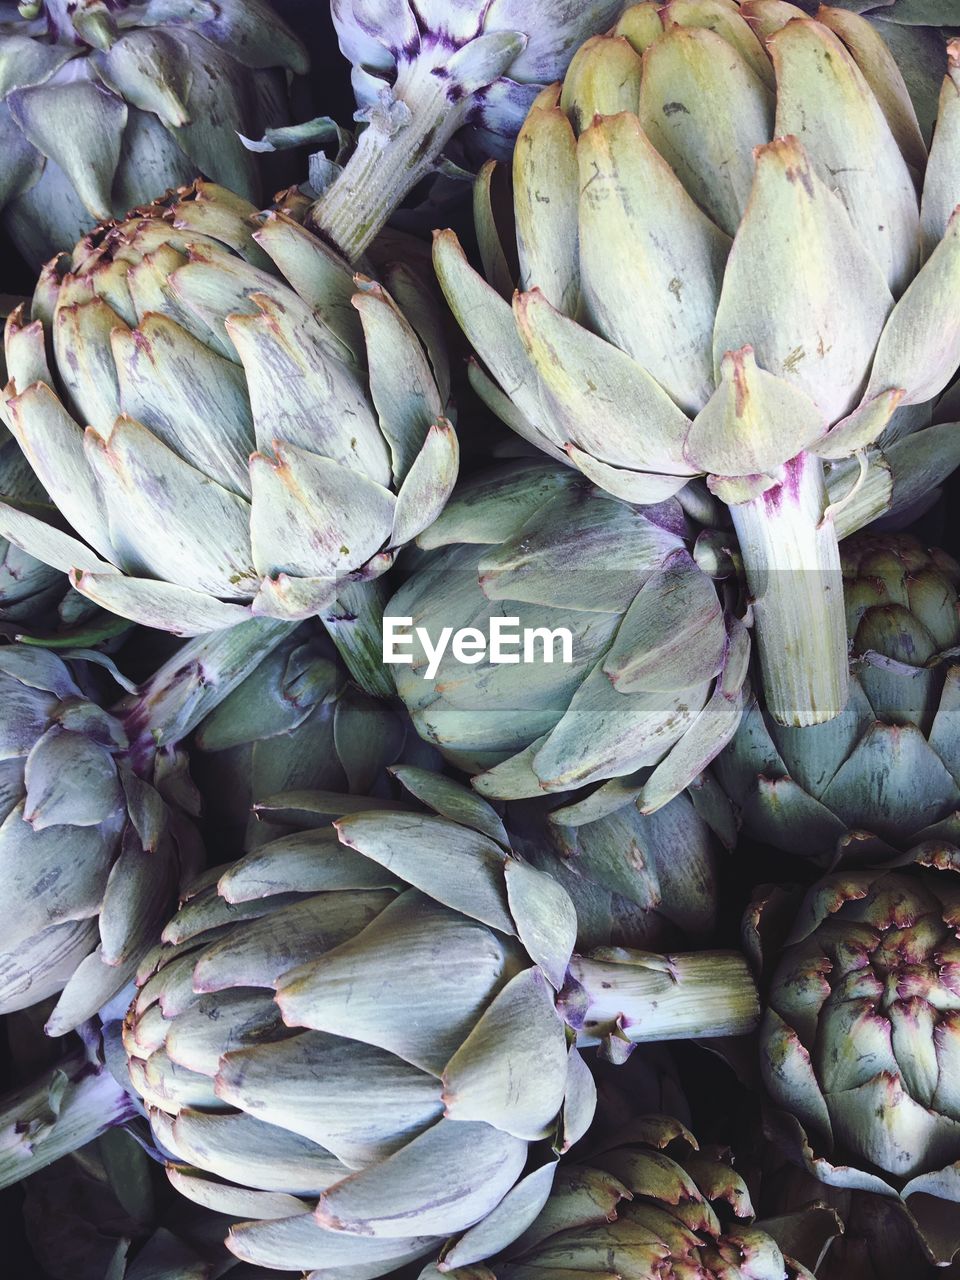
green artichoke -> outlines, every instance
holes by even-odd
[[[478,234],[490,284],[471,269],[452,231],[437,236],[434,261],[448,302],[485,366],[473,379],[492,409],[523,437],[628,502],[659,503],[701,475],[730,509],[752,598],[767,703],[776,720],[789,725],[815,724],[837,716],[847,700],[847,666],[834,505],[824,485],[824,464],[889,444],[931,421],[932,405],[960,364],[960,333],[955,302],[960,261],[960,71],[955,64],[944,82],[936,132],[929,154],[896,63],[869,22],[845,11],[821,8],[817,22],[787,3],[677,0],[663,8],[644,3],[628,10],[610,36],[588,40],[572,62],[563,84],[540,94],[519,135],[513,163],[514,236],[502,236],[489,168],[477,188]],[[951,444],[936,458],[942,476],[958,461]],[[520,291],[511,300],[518,257]],[[924,175],[921,201],[913,175]]]
[[[955,1034],[960,1030],[960,959],[957,919],[958,888],[952,871],[917,869],[909,871],[848,871],[827,876],[803,895],[771,891],[754,903],[745,928],[748,945],[769,965],[768,995],[759,1037],[762,1078],[774,1106],[767,1128],[791,1157],[828,1185],[902,1198],[939,1263],[946,1264],[960,1247],[960,1106],[958,1102]]]
[[[607,28],[623,10],[623,0],[458,0],[455,5],[446,0],[333,0],[331,10],[341,49],[353,66],[353,82],[358,108],[355,118],[365,123],[352,157],[311,209],[310,223],[352,260],[362,253],[413,186],[440,169],[467,177],[461,166],[474,167],[491,154],[506,159],[530,104],[543,86],[562,76],[577,46],[587,37]]]
[[[281,214],[256,215],[255,207],[220,187],[201,183],[95,232],[77,246],[69,270],[54,264],[41,276],[30,319],[16,311],[6,326],[7,421],[46,491],[79,538],[9,503],[0,503],[0,533],[70,576],[79,592],[120,616],[185,635],[221,630],[256,615],[296,620],[332,607],[338,595],[385,572],[399,547],[422,531],[440,510],[457,475],[457,437],[443,414],[448,392],[442,343],[432,299],[413,267],[385,264],[383,274],[410,320],[380,285],[357,276],[322,243]]]
[[[461,1233],[460,1254],[467,1262],[508,1244],[527,1227],[547,1199],[558,1153],[583,1135],[594,1109],[594,1085],[574,1042],[604,1045],[615,1058],[639,1040],[745,1032],[755,1024],[756,996],[742,957],[725,951],[664,957],[615,947],[587,959],[571,954],[578,925],[573,905],[558,883],[514,857],[497,813],[467,789],[418,769],[401,768],[397,776],[433,813],[350,797],[296,793],[272,805],[276,818],[303,828],[201,878],[164,932],[162,945],[144,964],[124,1030],[131,1080],[148,1106],[156,1141],[170,1155],[170,1178],[184,1194],[210,1208],[249,1219],[232,1230],[227,1246],[239,1257],[265,1266],[329,1270],[358,1267],[369,1278],[438,1248],[445,1237]]]
[[[638,795],[645,812],[660,807],[687,786],[731,736],[740,718],[749,648],[748,634],[688,552],[689,528],[682,508],[675,498],[645,509],[614,499],[572,471],[548,462],[528,461],[504,467],[463,484],[441,518],[418,541],[434,552],[414,565],[410,577],[385,608],[390,627],[410,642],[391,671],[418,731],[458,767],[481,775],[473,783],[486,796],[516,799],[600,784],[599,792],[568,820],[576,823],[616,810]],[[443,627],[490,629],[491,619],[512,618],[514,629],[565,627],[572,635],[570,662],[549,661],[535,648],[532,661],[518,664],[519,650],[497,663],[493,652],[471,666],[459,661],[452,647],[431,667],[419,627],[436,646]]]
[[[0,145],[4,156],[0,193],[4,225],[18,249],[36,269],[55,252],[67,249],[99,221],[117,216],[203,174],[256,202],[264,197],[258,159],[244,147],[240,134],[257,136],[266,128],[287,122],[287,76],[308,70],[305,49],[264,0],[172,0],[166,3],[134,4],[127,0],[26,0],[0,3]]]
[[[822,859],[870,862],[887,861],[918,846],[950,860],[960,852],[960,668],[951,657],[960,643],[960,566],[941,550],[928,551],[911,535],[861,535],[848,539],[842,547],[846,616],[852,651],[851,696],[841,716],[827,724],[795,730],[778,725],[755,700],[749,704],[735,737],[714,763],[714,775],[738,807],[746,835],[791,853]]]
[[[442,1268],[427,1267],[420,1280],[438,1280],[445,1274],[456,1280],[529,1280],[566,1275],[607,1277],[613,1275],[639,1280],[673,1277],[694,1280],[813,1280],[812,1272],[784,1255],[775,1239],[755,1221],[750,1192],[724,1151],[701,1148],[691,1133],[677,1121],[665,1116],[637,1116],[609,1147],[605,1145],[584,1161],[561,1166],[544,1209],[520,1239],[502,1255],[477,1267],[460,1267],[457,1246],[443,1256]]]
[[[5,923],[0,944],[0,1014],[25,1008],[60,993],[46,1026],[51,1035],[60,1035],[90,1018],[128,982],[177,901],[179,888],[193,879],[204,863],[193,820],[198,797],[189,776],[182,738],[280,637],[277,626],[255,622],[253,627],[195,643],[174,656],[143,689],[108,712],[94,675],[101,669],[91,661],[66,661],[41,648],[16,645],[0,647],[0,767],[3,801],[0,829],[0,873]],[[123,677],[103,658],[119,682]]]

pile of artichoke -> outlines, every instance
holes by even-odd
[[[46,1280],[586,1280],[926,1280],[960,1273],[960,878],[960,325],[960,0],[330,0],[0,0],[0,1173],[10,1273]]]

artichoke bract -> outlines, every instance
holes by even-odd
[[[920,1227],[928,1247],[943,1264],[960,1248],[960,1105],[957,1094],[957,1037],[960,1026],[960,947],[957,918],[958,887],[953,870],[911,869],[907,871],[850,871],[827,876],[802,896],[775,890],[756,901],[746,921],[746,934],[769,965],[769,989],[760,1034],[760,1061],[764,1083],[775,1107],[767,1126],[789,1155],[826,1184],[902,1198]],[[786,939],[775,945],[783,921]]]
[[[382,702],[369,697],[351,683],[329,640],[304,625],[266,656],[258,666],[198,727],[192,745],[191,770],[204,799],[205,813],[217,829],[218,847],[249,848],[281,833],[256,813],[256,805],[281,792],[321,790],[368,796],[384,794],[385,768],[400,759],[409,736],[425,758],[431,750],[412,733],[407,735],[400,717]]]
[[[275,624],[254,623],[252,629],[214,638],[174,656],[137,695],[106,711],[92,676],[99,668],[91,661],[66,661],[41,648],[13,645],[0,648],[0,771],[3,781],[0,868],[5,916],[0,949],[0,1014],[25,1008],[60,993],[46,1026],[51,1035],[60,1035],[90,1018],[129,981],[177,900],[179,889],[198,875],[204,856],[193,822],[198,802],[180,740],[199,718],[279,639]]]
[[[775,1239],[756,1223],[748,1187],[723,1150],[701,1149],[693,1135],[677,1120],[664,1116],[633,1116],[614,1145],[601,1147],[586,1159],[560,1167],[544,1211],[508,1251],[476,1268],[459,1267],[457,1246],[444,1255],[442,1267],[430,1266],[421,1273],[421,1280],[438,1280],[445,1274],[456,1280],[530,1280],[534,1277],[574,1274],[580,1277],[620,1275],[642,1280],[672,1277],[700,1280],[812,1280],[812,1272],[784,1255]]]
[[[483,363],[473,382],[510,428],[618,496],[633,502],[659,503],[700,475],[730,510],[754,607],[758,647],[768,707],[782,724],[813,725],[838,715],[847,698],[847,666],[837,537],[823,463],[852,456],[930,423],[933,403],[960,365],[955,293],[960,271],[960,46],[943,86],[938,123],[929,155],[894,59],[868,22],[841,10],[822,8],[817,22],[787,3],[676,0],[630,8],[611,34],[583,45],[562,83],[540,94],[519,135],[513,163],[514,235],[503,236],[489,167],[477,187],[478,235],[490,284],[471,269],[452,231],[437,235],[434,262],[449,303]],[[519,258],[519,290],[510,302]],[[921,200],[913,175],[924,174]]]
[[[841,545],[845,604],[852,655],[851,696],[842,714],[829,724],[794,730],[778,725],[756,700],[750,702],[732,742],[714,762],[714,775],[737,806],[745,834],[788,852],[831,862],[879,862],[892,860],[919,846],[950,861],[960,852],[960,667],[955,660],[960,638],[960,566],[942,550],[927,550],[913,535],[858,534]]]
[[[742,1032],[756,1024],[756,993],[742,956],[726,951],[663,956],[611,947],[585,959],[572,953],[578,924],[573,903],[559,884],[514,856],[498,814],[468,789],[413,767],[395,773],[430,812],[352,797],[297,792],[272,804],[277,816],[302,828],[200,878],[139,973],[140,989],[123,1028],[131,1080],[149,1108],[155,1139],[170,1156],[169,1176],[180,1191],[210,1208],[249,1219],[233,1228],[227,1244],[237,1256],[259,1265],[378,1276],[458,1235],[464,1261],[486,1256],[516,1238],[536,1216],[549,1193],[558,1153],[582,1136],[592,1117],[596,1088],[574,1039],[622,1057],[636,1041]]]
[[[101,3],[97,0],[5,0],[0,6],[0,144],[4,157],[0,193],[4,225],[25,258],[37,268],[55,252],[66,250],[97,223],[204,175],[256,201],[264,198],[257,157],[245,148],[239,134],[256,137],[267,128],[287,123],[287,75],[307,72],[307,55],[299,41],[264,0],[177,0],[165,4]]]
[[[529,107],[539,90],[563,74],[575,50],[587,37],[607,28],[623,10],[623,0],[492,0],[462,0],[453,6],[445,0],[333,0],[331,10],[341,49],[353,66],[352,80],[359,107],[356,118],[366,125],[345,168],[311,209],[310,223],[352,259],[361,254],[405,196],[420,180],[458,160],[469,165],[494,154],[506,159]]]
[[[645,509],[617,500],[572,471],[549,462],[513,463],[464,483],[438,521],[418,541],[432,553],[414,565],[410,577],[386,606],[385,617],[407,642],[391,672],[419,732],[459,767],[480,775],[473,784],[485,796],[516,799],[599,784],[599,793],[583,801],[575,822],[616,810],[636,795],[649,812],[681,792],[731,737],[740,718],[750,646],[747,630],[691,556],[687,518],[675,498]],[[489,630],[491,619],[511,619],[515,634],[564,628],[572,635],[569,662],[538,645],[522,664],[519,645],[498,663],[491,649],[483,660],[465,665],[450,648],[432,669],[419,627],[436,646],[443,628]]]
[[[80,537],[8,503],[0,503],[0,529],[13,543],[67,572],[80,594],[125,617],[183,635],[218,631],[257,615],[296,620],[331,606],[341,592],[384,573],[399,547],[422,531],[439,511],[456,478],[457,438],[444,413],[447,394],[445,359],[431,300],[413,268],[387,265],[383,272],[406,315],[381,285],[358,276],[303,228],[278,213],[256,216],[255,207],[215,184],[199,183],[94,232],[77,246],[69,266],[50,265],[38,285],[30,318],[17,310],[6,325],[6,420],[52,501]]]
[[[573,825],[567,796],[553,797],[547,803],[511,804],[507,813],[514,847],[523,858],[561,883],[575,904],[578,922],[577,949],[582,951],[609,944],[659,950],[711,942],[717,915],[718,873],[717,865],[718,839],[687,794],[680,794],[654,814],[642,813],[638,800],[629,800],[611,813]]]

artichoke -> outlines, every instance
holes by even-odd
[[[545,461],[510,464],[464,483],[441,518],[418,541],[434,552],[414,565],[409,578],[385,608],[391,629],[409,642],[392,669],[396,685],[419,731],[458,767],[480,775],[473,783],[484,796],[516,799],[600,784],[600,793],[568,820],[578,823],[617,809],[636,796],[648,812],[669,801],[693,780],[733,733],[740,718],[749,647],[748,634],[687,550],[688,527],[682,507],[674,498],[645,509],[614,499],[572,471]],[[549,661],[538,646],[521,666],[518,647],[498,663],[493,653],[469,666],[450,649],[431,667],[418,627],[436,644],[443,628],[473,626],[482,634],[501,618],[513,619],[513,630],[566,628],[572,635],[570,662]]]
[[[341,49],[353,66],[353,84],[359,108],[355,117],[366,124],[348,164],[313,206],[309,222],[352,260],[359,257],[409,191],[424,178],[454,161],[470,166],[492,154],[506,159],[528,108],[543,86],[562,76],[578,44],[614,21],[624,7],[623,0],[463,0],[452,5],[446,0],[332,0],[332,13]]]
[[[279,638],[276,625],[256,622],[253,627],[197,643],[174,656],[137,695],[106,711],[94,677],[99,668],[93,661],[64,660],[43,649],[18,645],[0,647],[0,751],[3,786],[0,867],[5,925],[0,950],[0,1014],[25,1008],[60,993],[46,1028],[54,1036],[82,1024],[127,983],[175,904],[180,886],[192,880],[204,863],[193,820],[198,798],[186,770],[186,754],[177,743]]]
[[[957,1100],[956,1035],[960,1022],[956,873],[927,869],[837,872],[793,898],[777,890],[755,902],[746,925],[747,944],[771,954],[769,988],[759,1039],[762,1077],[773,1104],[768,1129],[791,1157],[828,1185],[902,1198],[939,1262],[946,1263],[960,1247],[960,1105]],[[786,940],[776,945],[782,927]]]
[[[477,185],[478,235],[490,284],[471,269],[452,231],[437,235],[434,260],[447,299],[484,365],[473,380],[490,405],[519,434],[622,499],[659,503],[702,475],[733,518],[754,609],[767,704],[779,723],[806,726],[836,717],[847,699],[847,663],[834,506],[824,485],[824,464],[895,440],[931,421],[932,405],[960,364],[960,337],[955,300],[960,268],[960,46],[942,89],[938,126],[929,154],[896,63],[867,20],[824,7],[815,21],[787,3],[676,0],[663,8],[644,3],[626,11],[611,36],[591,39],[577,52],[564,81],[539,95],[519,135],[513,165],[515,236],[501,237],[490,168]],[[943,475],[956,463],[950,446],[935,462]],[[520,289],[510,304],[517,254]],[[913,174],[925,174],[920,201]]]
[[[949,860],[960,852],[960,750],[957,746],[957,726],[960,722],[960,667],[950,656],[960,644],[960,566],[941,550],[928,551],[913,536],[860,534],[843,543],[842,554],[847,625],[853,655],[850,698],[841,716],[828,724],[799,729],[781,727],[756,701],[750,701],[734,739],[714,764],[714,774],[738,808],[745,834],[790,853],[832,861],[881,862],[920,846]]]
[[[637,1040],[745,1032],[754,1025],[756,996],[742,957],[725,951],[666,957],[614,948],[587,958],[571,955],[578,923],[571,901],[556,881],[515,858],[496,812],[467,789],[418,769],[402,768],[397,775],[433,814],[359,798],[297,793],[273,803],[275,816],[302,828],[200,878],[163,934],[163,944],[144,963],[124,1030],[131,1080],[149,1108],[155,1139],[170,1156],[169,1175],[179,1190],[206,1207],[249,1219],[232,1230],[227,1246],[245,1261],[278,1268],[360,1269],[369,1278],[438,1248],[445,1237],[462,1231],[461,1256],[470,1261],[511,1242],[530,1224],[549,1193],[557,1153],[582,1136],[595,1105],[593,1080],[572,1039],[622,1057]]]
[[[5,158],[0,193],[4,225],[18,249],[36,269],[55,252],[67,249],[99,221],[117,216],[203,174],[258,202],[263,196],[257,158],[243,146],[239,133],[256,136],[267,127],[286,122],[286,76],[307,71],[306,50],[263,0],[178,0],[163,4],[102,3],[98,0],[4,0],[0,7],[0,144]]]
[[[7,421],[45,489],[79,538],[9,503],[0,503],[0,533],[65,572],[81,593],[116,614],[182,635],[216,632],[256,615],[295,620],[330,607],[342,591],[383,574],[402,545],[431,523],[454,483],[458,456],[455,433],[443,414],[447,391],[444,356],[430,297],[413,268],[387,264],[384,273],[410,320],[381,286],[359,276],[301,227],[279,214],[261,215],[245,201],[215,185],[199,183],[88,236],[78,245],[68,270],[53,264],[40,279],[30,319],[17,310],[6,325]]]
[[[444,1256],[442,1268],[427,1267],[420,1280],[438,1280],[445,1274],[456,1280],[525,1280],[569,1274],[581,1277],[617,1275],[642,1280],[670,1277],[708,1280],[813,1280],[812,1272],[784,1255],[775,1239],[754,1218],[749,1190],[723,1150],[701,1149],[692,1134],[679,1122],[666,1116],[636,1116],[617,1140],[582,1161],[562,1166],[542,1213],[508,1251],[480,1267],[460,1269],[457,1246]]]

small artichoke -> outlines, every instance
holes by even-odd
[[[759,1039],[762,1077],[773,1105],[767,1128],[791,1157],[828,1185],[902,1198],[939,1262],[947,1263],[960,1247],[960,1105],[956,1089],[960,1028],[960,958],[955,871],[911,868],[905,871],[845,871],[826,876],[804,895],[772,891],[755,902],[745,926],[748,943],[769,967],[769,987]]]
[[[309,222],[353,260],[361,254],[408,192],[424,178],[455,161],[472,167],[490,155],[507,158],[527,110],[541,88],[562,76],[574,52],[584,39],[607,28],[623,10],[623,0],[463,0],[452,5],[446,0],[332,0],[332,13],[341,49],[353,65],[353,84],[359,108],[356,117],[366,125],[346,166],[313,207]]]
[[[287,122],[286,77],[307,70],[306,54],[299,41],[263,0],[175,0],[162,4],[93,0],[3,0],[0,7],[0,142],[4,160],[0,181],[0,208],[7,231],[26,259],[37,269],[56,251],[66,250],[95,225],[203,175],[257,202],[264,197],[257,158],[243,146],[239,133],[257,137],[266,128]]]
[[[239,1258],[276,1268],[361,1268],[368,1278],[438,1249],[445,1237],[462,1231],[461,1257],[481,1257],[515,1239],[535,1217],[549,1193],[558,1153],[582,1136],[593,1114],[595,1087],[573,1039],[622,1055],[637,1040],[743,1033],[755,1024],[755,994],[742,956],[721,952],[665,957],[613,948],[586,959],[572,954],[577,925],[573,904],[558,883],[515,857],[497,813],[467,789],[418,769],[402,768],[396,774],[433,813],[352,797],[298,794],[272,802],[275,817],[302,828],[200,878],[163,934],[163,943],[144,963],[124,1031],[131,1080],[149,1108],[154,1135],[171,1159],[169,1177],[184,1194],[209,1208],[250,1219],[233,1228],[227,1245]]]
[[[778,725],[756,700],[749,704],[734,739],[714,763],[714,774],[739,809],[744,833],[779,849],[824,861],[884,862],[919,846],[950,859],[960,851],[960,667],[950,656],[960,644],[960,566],[941,550],[928,551],[911,535],[860,534],[842,544],[845,605],[852,655],[851,696],[842,714],[828,724],[795,730]]]
[[[412,642],[402,655],[411,660],[391,667],[396,684],[419,732],[458,767],[478,774],[473,783],[484,796],[517,799],[600,784],[600,791],[572,821],[580,822],[620,808],[634,795],[648,812],[669,801],[695,778],[733,733],[740,718],[749,649],[748,633],[690,554],[687,519],[676,498],[652,507],[639,507],[614,499],[573,471],[548,462],[529,461],[508,465],[464,483],[439,521],[418,540],[431,554],[415,564],[408,580],[387,605],[385,617]],[[467,666],[451,646],[433,671],[417,627],[436,645],[443,628],[475,627],[482,635],[506,617],[515,631],[566,628],[572,635],[570,661],[545,660],[540,646],[521,666],[519,645],[498,663],[492,654]]]
[[[220,187],[199,183],[93,233],[78,245],[69,266],[53,264],[42,274],[29,318],[19,309],[8,320],[6,420],[55,506],[79,537],[7,503],[0,503],[0,533],[41,559],[70,574],[77,591],[116,614],[182,635],[219,631],[257,614],[293,620],[316,614],[355,581],[376,578],[393,562],[397,548],[423,530],[440,510],[456,478],[457,438],[444,415],[447,371],[431,298],[412,268],[386,265],[383,273],[410,319],[379,284],[358,276],[303,228],[278,213],[257,216],[255,207]]]
[[[420,1280],[520,1280],[569,1274],[583,1278],[619,1276],[637,1280],[793,1280],[813,1280],[812,1272],[784,1255],[777,1241],[755,1221],[750,1192],[724,1151],[702,1148],[681,1123],[666,1116],[633,1117],[615,1143],[559,1170],[547,1204],[522,1237],[503,1254],[477,1267],[460,1267],[457,1246],[444,1255],[442,1268],[427,1267]]]
[[[937,129],[929,153],[894,59],[866,19],[827,7],[813,20],[788,3],[677,0],[629,8],[612,33],[583,44],[562,82],[538,96],[519,135],[513,161],[514,234],[505,234],[489,167],[477,185],[478,236],[489,284],[470,267],[453,232],[438,234],[434,260],[447,300],[483,363],[473,383],[510,428],[621,499],[659,503],[700,475],[729,507],[754,605],[757,641],[768,706],[780,723],[802,726],[830,720],[846,703],[847,675],[834,499],[828,498],[823,465],[893,442],[931,421],[933,403],[960,365],[960,336],[954,300],[960,262],[960,45],[943,85]],[[950,446],[935,460],[942,477],[957,463]]]

